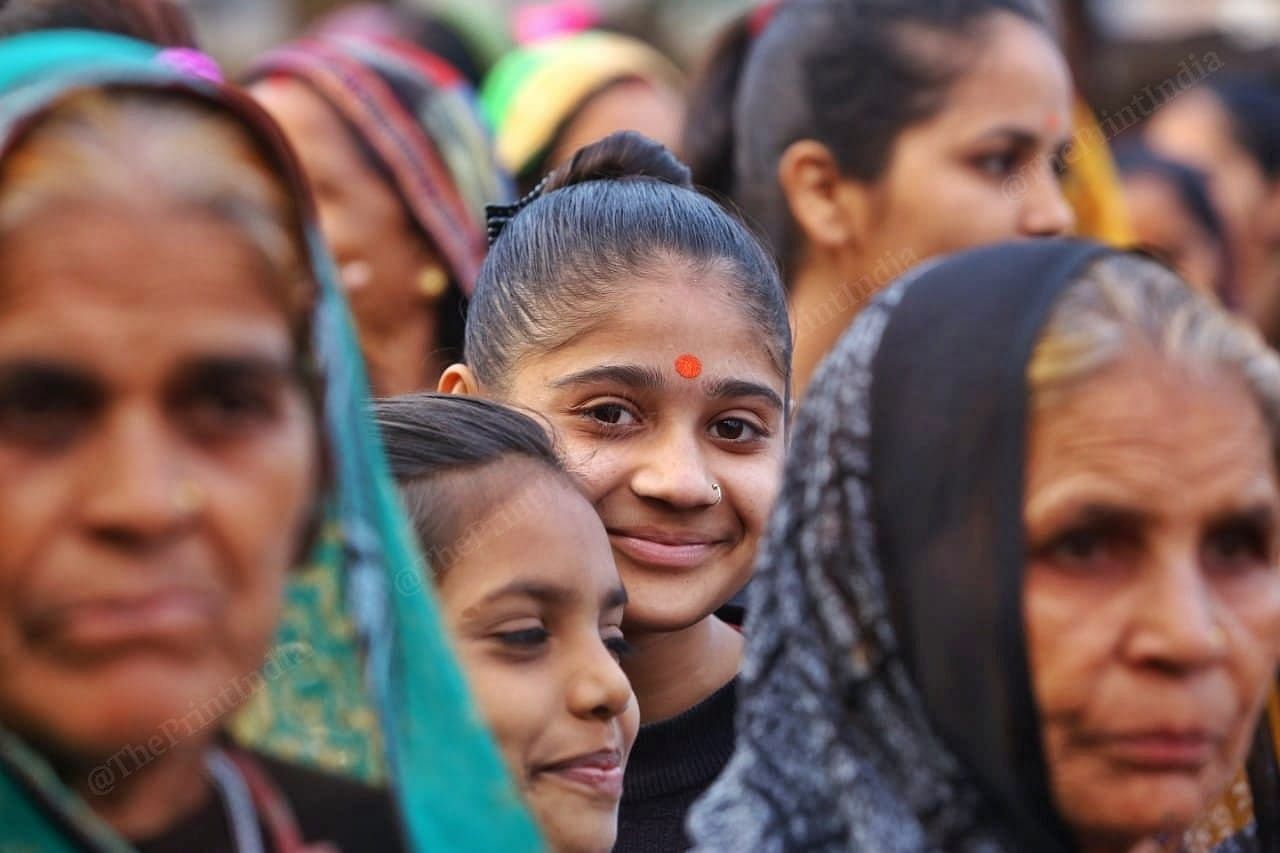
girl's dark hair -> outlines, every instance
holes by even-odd
[[[383,440],[391,472],[400,487],[403,502],[433,571],[438,574],[447,570],[459,543],[469,531],[482,524],[529,474],[528,466],[509,467],[521,461],[563,479],[572,488],[572,483],[551,441],[549,430],[525,414],[492,401],[470,397],[432,393],[418,393],[375,401],[373,412]]]
[[[1209,85],[1230,115],[1236,141],[1256,161],[1269,181],[1280,180],[1280,79],[1270,79],[1263,75],[1238,76],[1214,82]]]
[[[479,275],[469,310],[464,351],[465,359],[481,383],[502,395],[517,363],[530,352],[548,352],[610,316],[613,305],[626,293],[627,278],[643,276],[666,265],[692,266],[697,273],[718,272],[730,281],[735,301],[757,326],[777,370],[789,384],[792,342],[785,295],[773,260],[750,232],[714,202],[693,190],[688,169],[664,147],[634,132],[623,131],[584,148],[549,177],[542,192],[507,222],[494,242]]]
[[[829,148],[846,176],[865,181],[876,180],[884,171],[896,140],[904,130],[935,115],[944,104],[950,85],[977,55],[979,46],[970,44],[995,12],[1011,13],[1050,32],[1053,25],[1044,0],[784,0],[741,17],[719,38],[693,88],[681,154],[690,162],[695,183],[723,200],[729,200],[763,233],[788,273],[795,264],[800,246],[787,205],[776,177],[777,164],[788,145],[802,139],[814,139]]]
[[[0,38],[38,30],[67,29],[88,29],[118,34],[166,47],[196,47],[191,26],[182,7],[173,0],[6,0],[0,0]]]

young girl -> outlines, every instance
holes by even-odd
[[[730,200],[764,233],[784,268],[796,330],[796,394],[801,397],[813,370],[870,296],[915,264],[943,253],[1013,238],[1057,235],[1074,222],[1056,175],[1071,133],[1072,85],[1069,70],[1037,0],[966,0],[959,2],[852,0],[798,0],[767,4],[725,35],[692,96],[684,148],[697,183]]]
[[[635,652],[623,664],[637,695],[643,726],[627,772],[617,851],[685,849],[682,825],[686,809],[717,775],[733,749],[734,682],[744,645],[739,630],[714,615],[747,582],[764,523],[780,479],[789,391],[791,339],[784,295],[774,263],[748,231],[713,202],[691,190],[688,171],[666,149],[634,133],[619,133],[584,149],[553,175],[537,197],[490,219],[494,243],[480,274],[466,330],[465,363],[450,367],[442,380],[442,390],[490,397],[539,411],[557,428],[571,466],[605,524],[629,598],[624,629]]]
[[[382,401],[375,407],[392,469],[429,564],[444,618],[472,691],[517,784],[555,853],[604,853],[613,847],[625,764],[639,724],[635,698],[617,660],[628,650],[620,628],[626,599],[601,522],[562,466],[544,430],[530,418],[489,401],[423,393]],[[418,577],[401,577],[396,583],[419,583]]]

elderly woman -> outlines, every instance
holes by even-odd
[[[261,58],[252,69],[252,94],[280,124],[298,154],[316,197],[323,235],[335,257],[354,314],[375,392],[382,397],[434,388],[442,370],[461,354],[465,306],[486,248],[484,205],[506,201],[511,192],[506,174],[499,167],[468,81],[445,61],[404,41],[339,35],[317,35],[280,47]]]
[[[1134,851],[1176,839],[1230,783],[1251,750],[1261,849],[1274,850],[1274,759],[1266,729],[1255,730],[1280,656],[1280,492],[1275,461],[1280,443],[1280,363],[1258,338],[1153,260],[1078,242],[1049,241],[982,249],[931,265],[886,290],[859,318],[822,369],[795,425],[791,463],[754,586],[735,757],[691,819],[701,850]]]
[[[408,839],[414,849],[441,849],[443,839],[470,833],[492,849],[533,848],[530,824],[502,783],[497,755],[460,699],[460,682],[421,587],[394,587],[393,577],[419,570],[364,411],[365,387],[345,310],[317,236],[299,173],[276,128],[245,96],[161,66],[154,47],[101,33],[32,34],[0,43],[0,467],[0,845],[6,849],[287,850],[326,843],[347,851],[400,849],[398,821],[386,793],[254,753],[225,736],[228,716],[259,687],[314,654],[308,645],[272,648],[286,581],[322,526],[341,529],[355,629],[370,653],[369,682],[386,727]],[[423,773],[428,750],[434,766],[468,766],[487,789]]]

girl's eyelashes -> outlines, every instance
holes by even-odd
[[[767,428],[746,418],[740,417],[724,417],[713,422],[709,430],[712,437],[718,440],[734,444],[742,445],[751,444],[770,437],[771,433]]]
[[[493,636],[499,643],[508,648],[526,652],[536,651],[548,642],[550,634],[544,627],[540,626],[498,633]]]
[[[616,659],[620,661],[629,657],[633,654],[633,648],[622,636],[604,637],[604,643],[606,647]]]
[[[629,426],[639,421],[622,403],[605,403],[580,410],[583,415],[601,423],[613,426]]]

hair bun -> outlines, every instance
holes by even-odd
[[[630,178],[649,178],[687,189],[693,189],[690,170],[665,146],[635,131],[620,131],[578,150],[569,162],[556,169],[550,176],[543,190],[547,192],[590,181],[609,180],[622,180]]]

